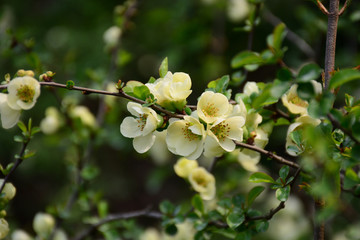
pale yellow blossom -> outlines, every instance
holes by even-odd
[[[205,91],[200,97],[197,104],[197,113],[200,119],[204,121],[205,123],[210,124],[214,123],[215,122],[220,119],[225,119],[231,112],[232,108],[227,99],[226,96],[220,93],[216,93],[209,91]]]
[[[55,220],[52,215],[45,213],[40,212],[36,214],[33,221],[33,228],[36,233],[40,236],[45,237],[49,236],[53,230],[55,225]]]
[[[2,192],[2,193],[6,194],[5,195],[1,197],[6,200],[7,201],[8,201],[12,199],[13,199],[16,194],[16,189],[12,183],[6,183]],[[4,180],[5,179],[0,179],[0,187],[3,184]]]
[[[190,172],[188,179],[193,189],[199,193],[201,198],[205,200],[210,200],[214,198],[215,196],[216,191],[215,180],[214,176],[210,173],[204,168],[203,167],[199,167],[194,169]]]
[[[1,218],[0,221],[0,239],[4,239],[7,235],[9,232],[9,226],[7,222],[4,218]]]
[[[174,169],[176,173],[179,177],[186,178],[189,176],[192,170],[198,167],[198,164],[196,160],[190,160],[186,158],[183,157],[183,158],[178,159],[176,164],[174,165]]]
[[[22,230],[18,230],[20,229],[16,230],[11,234],[11,240],[32,240],[32,237],[26,232]]]

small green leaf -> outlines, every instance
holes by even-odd
[[[150,93],[150,91],[146,85],[141,85],[143,86],[138,86],[134,87],[133,92],[134,96],[139,99],[144,100],[145,100]]]
[[[313,84],[310,82],[303,82],[298,84],[297,93],[299,97],[305,100],[308,100],[314,97],[315,96],[315,92]]]
[[[239,226],[245,221],[245,217],[243,213],[233,212],[228,215],[226,219],[227,223],[228,224],[230,228],[234,229]]]
[[[32,157],[36,154],[36,151],[26,151],[23,157],[23,159],[26,159]]]
[[[346,83],[351,81],[360,79],[360,71],[353,69],[344,69],[346,70],[342,70],[335,73],[330,80],[330,82],[329,86],[331,89],[336,88]]]
[[[32,136],[41,131],[42,130],[38,127],[33,127],[31,130],[31,134]]]
[[[263,61],[262,57],[257,53],[255,52],[248,51],[244,51],[242,52],[241,52],[234,57],[231,62],[231,67],[234,68],[238,68],[246,65],[253,64],[261,64]]]
[[[108,213],[108,203],[105,201],[101,201],[97,204],[97,208],[100,219],[101,218],[107,217],[106,216]]]
[[[279,79],[281,81],[291,81],[292,79],[292,75],[291,71],[286,68],[280,68],[282,69],[278,70],[277,75],[277,79]]]
[[[91,180],[95,178],[99,173],[99,169],[96,167],[92,165],[90,165],[85,167],[84,167],[81,172],[81,176],[86,180]]]
[[[199,194],[195,194],[197,195],[194,195],[191,201],[193,207],[202,213],[204,213],[204,205],[202,199]]]
[[[251,240],[251,236],[252,238],[250,231],[245,231],[247,232],[241,232],[236,235],[235,240]]]
[[[263,182],[270,183],[276,183],[274,179],[272,177],[265,173],[261,172],[255,172],[257,173],[253,173],[249,178],[249,181],[255,183],[259,183]]]
[[[2,172],[4,176],[8,175],[12,168],[13,168],[14,164],[15,163],[9,163],[4,170],[2,167],[1,172]]]
[[[24,141],[23,137],[19,135],[15,135],[14,137],[14,141],[17,142],[24,142]]]
[[[241,209],[242,208],[245,201],[244,196],[243,196],[239,194],[238,194],[234,196],[233,195],[232,201],[232,205],[233,203],[234,207],[240,208]]]
[[[230,79],[229,75],[224,75],[226,76],[222,76],[222,77],[208,83],[210,84],[206,85],[208,86],[208,88],[212,89],[216,92],[221,93],[225,93],[227,89]]]
[[[339,145],[345,140],[345,136],[343,131],[339,129],[335,129],[332,133],[331,135],[333,140],[335,144]]]
[[[345,102],[347,107],[352,107],[354,103],[354,97],[346,93],[345,94]]]
[[[257,222],[256,225],[256,231],[259,233],[264,232],[268,229],[269,225],[269,222],[264,220],[263,221]]]
[[[278,188],[276,191],[276,198],[280,201],[286,201],[288,199],[290,192],[290,187],[288,184],[287,186],[282,188]]]
[[[22,121],[20,121],[17,123],[18,127],[22,130],[21,131],[25,133],[26,131],[27,133],[27,129],[25,125]]]
[[[246,204],[248,208],[251,206],[254,201],[265,189],[265,187],[261,186],[257,186],[253,188],[252,188],[248,194],[247,197],[246,202],[247,202]]]
[[[74,81],[70,80],[69,79],[66,83],[66,88],[70,90],[73,89],[74,85],[75,85]]]
[[[313,99],[310,101],[308,109],[309,115],[315,118],[317,118],[326,117],[326,116],[330,111],[332,109],[335,98],[334,94],[329,91],[325,91],[317,101],[317,99]]]
[[[153,83],[157,80],[155,78],[151,76],[148,82],[149,83]]]
[[[159,206],[160,211],[165,214],[172,214],[174,212],[175,208],[173,204],[167,200],[166,200],[162,202],[161,202]]]
[[[317,79],[320,75],[322,71],[322,70],[318,65],[314,63],[311,63],[306,65],[301,68],[297,77],[297,80],[301,82],[308,82],[308,81]]]
[[[168,59],[169,58],[165,57],[161,64],[159,68],[159,74],[161,78],[165,77],[166,73],[167,75],[168,69]]]
[[[189,107],[185,107],[185,109],[184,109],[186,114],[189,115],[191,115],[192,112],[190,108]]]
[[[290,167],[286,165],[282,167],[279,171],[279,176],[284,180],[286,179],[289,173],[290,168],[288,168]]]

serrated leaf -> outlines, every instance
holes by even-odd
[[[290,187],[288,184],[286,187],[280,188],[277,189],[275,195],[276,193],[276,198],[280,201],[286,201],[288,199],[290,192]]]
[[[246,204],[248,208],[251,206],[254,201],[265,189],[265,187],[261,186],[257,186],[253,188],[252,188],[248,194],[247,197],[247,204]]]
[[[159,68],[159,74],[161,78],[165,77],[166,73],[167,75],[168,69],[168,59],[169,58],[165,57],[161,64]]]
[[[310,63],[302,67],[299,72],[297,78],[298,81],[303,82],[308,82],[308,81],[317,79],[320,75],[322,71],[322,70],[318,65],[314,63]]]
[[[243,213],[241,213],[233,212],[228,215],[226,219],[227,223],[228,224],[230,228],[234,229],[239,226],[245,221],[245,217]]]
[[[238,68],[246,65],[257,64],[261,64],[263,61],[262,57],[257,53],[255,52],[248,51],[244,51],[242,52],[241,52],[234,57],[231,62],[231,67],[234,68]]]
[[[276,183],[274,179],[270,176],[268,174],[261,172],[255,172],[257,173],[253,173],[249,178],[249,181],[255,183],[259,183],[263,182],[268,183]]]
[[[346,70],[342,70],[335,73],[330,80],[329,87],[330,89],[336,88],[346,83],[351,81],[360,79],[360,71],[353,69],[344,69]]]

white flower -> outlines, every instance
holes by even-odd
[[[140,235],[139,240],[162,240],[161,234],[160,233],[157,229],[153,228],[149,228],[147,229]]]
[[[77,105],[76,107],[70,108],[69,115],[73,118],[79,118],[83,124],[91,128],[96,128],[97,126],[96,118],[86,106]]]
[[[20,77],[12,79],[8,85],[8,98],[7,100],[9,107],[15,110],[19,110],[23,109],[26,110],[30,109],[35,105],[36,101],[40,94],[40,85],[38,81],[32,77],[28,76]]]
[[[45,116],[47,116],[41,121],[40,126],[41,131],[45,134],[52,134],[56,132],[62,124],[62,121],[61,116],[58,110],[54,107],[48,107],[45,112]]]
[[[15,110],[9,107],[7,100],[8,98],[8,94],[0,93],[0,111],[2,126],[3,128],[8,129],[14,126],[15,126],[19,119],[20,118],[21,110]]]
[[[205,200],[210,200],[214,198],[216,193],[215,180],[214,176],[206,170],[206,169],[202,167],[200,167],[193,169],[190,173],[188,179],[195,191],[199,193],[201,198]]]
[[[191,116],[185,116],[183,120],[174,121],[168,126],[167,130],[167,134],[166,141],[168,148],[172,153],[183,156],[189,159],[196,159],[202,154],[204,143],[204,141],[206,134],[204,127],[197,119]]]
[[[244,86],[243,92],[246,96],[250,96],[254,93],[258,94],[260,91],[259,92],[259,88],[256,83],[257,82],[253,82],[249,81],[251,82],[246,82],[246,84]],[[242,1],[244,0],[239,0]]]
[[[40,212],[36,214],[33,221],[33,228],[36,233],[41,236],[46,237],[52,232],[55,225],[55,219],[49,214]]]
[[[197,106],[197,113],[200,119],[209,124],[213,123],[219,119],[223,119],[227,117],[227,116],[231,111],[232,110],[231,105],[230,105],[226,96],[220,93],[216,93],[209,91],[205,91],[200,97]]]
[[[54,235],[53,239],[56,240],[67,240],[68,238],[65,232],[61,229],[57,229],[54,234]]]
[[[155,137],[155,141],[152,147],[150,148],[149,153],[151,157],[157,165],[162,165],[166,164],[171,157],[171,154],[168,149],[166,142],[167,130],[160,131],[162,132],[156,131],[154,133]]]
[[[115,47],[118,42],[122,32],[121,30],[122,29],[117,26],[113,26],[109,28],[104,32],[103,37],[105,44],[110,47]]]
[[[22,230],[15,230],[11,235],[11,240],[31,240],[32,238],[28,233]]]
[[[177,163],[174,165],[174,169],[176,173],[179,177],[186,178],[189,176],[192,170],[198,167],[198,164],[196,160],[190,160],[186,158],[183,157],[183,158],[178,159]]]
[[[154,132],[157,128],[160,123],[161,125],[161,117],[157,115],[157,114],[153,109],[146,107],[142,107],[139,103],[129,102],[127,106],[128,111],[137,118],[131,117],[126,117],[123,121],[120,126],[120,131],[123,136],[130,138],[134,138],[133,143],[134,149],[139,153],[143,153],[149,150],[153,144],[155,140]]]
[[[300,114],[302,115],[307,114],[308,103],[307,101],[300,98],[297,93],[297,89],[298,85],[294,84],[287,93],[283,95],[281,99],[283,104],[291,113],[296,114]],[[320,83],[315,81],[316,80],[310,80],[313,85],[316,94],[320,94],[322,91],[322,87]]]
[[[185,73],[181,72],[177,72],[173,74],[169,70],[164,78],[158,78],[154,83],[150,83],[144,84],[149,88],[150,92],[154,95],[157,100],[157,104],[158,104],[171,110],[182,110],[182,109],[186,103],[186,98],[192,93],[191,86],[191,79],[189,75]]]
[[[0,239],[4,239],[7,235],[9,232],[9,226],[7,222],[4,218],[1,218],[0,221]]]
[[[315,119],[311,117],[308,115],[303,115],[296,119],[296,122],[291,124],[288,129],[287,133],[286,144],[286,150],[289,155],[293,156],[297,156],[302,153],[305,149],[300,149],[298,145],[292,140],[291,135],[292,132],[300,130],[305,127],[307,126],[311,126],[315,127],[321,123],[321,119]],[[295,147],[297,149],[296,150],[291,148]]]
[[[230,117],[224,120],[221,119],[217,121],[212,125],[208,128],[207,132],[208,136],[206,141],[208,141],[208,138],[213,138],[220,147],[225,151],[230,152],[234,150],[236,145],[233,140],[239,141],[243,141],[243,131],[242,127],[243,127],[245,123],[245,119],[240,116],[233,116],[235,117]],[[205,148],[209,147],[209,142],[206,144],[205,142]]]
[[[238,22],[242,20],[247,17],[250,11],[250,7],[248,2],[246,1],[248,0],[230,0],[227,7],[227,13],[230,20],[234,22]]]
[[[16,194],[16,189],[12,183],[6,183],[2,192],[2,193],[6,194],[5,195],[1,197],[6,200],[7,201],[8,201],[12,199],[13,199]],[[3,179],[0,179],[0,185],[1,187],[4,181]]]

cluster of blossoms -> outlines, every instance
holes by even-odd
[[[10,128],[16,125],[20,117],[22,110],[29,110],[35,105],[36,101],[40,94],[40,85],[38,81],[34,77],[33,79],[34,73],[31,71],[18,70],[17,77],[10,81],[7,88],[8,94],[0,93],[0,113],[1,117],[2,127],[6,129]]]
[[[320,124],[322,120],[312,118],[308,113],[308,109],[309,103],[305,100],[302,99],[298,96],[297,91],[298,85],[294,84],[287,93],[283,95],[281,99],[283,104],[291,113],[296,114],[301,114],[295,121],[295,122],[290,125],[288,129],[286,141],[286,150],[289,155],[293,156],[297,156],[305,151],[305,145],[300,146],[296,143],[292,137],[292,134],[297,131],[301,131],[307,127],[314,127]],[[314,88],[315,94],[322,94],[322,87],[320,83],[313,80],[311,82]]]

